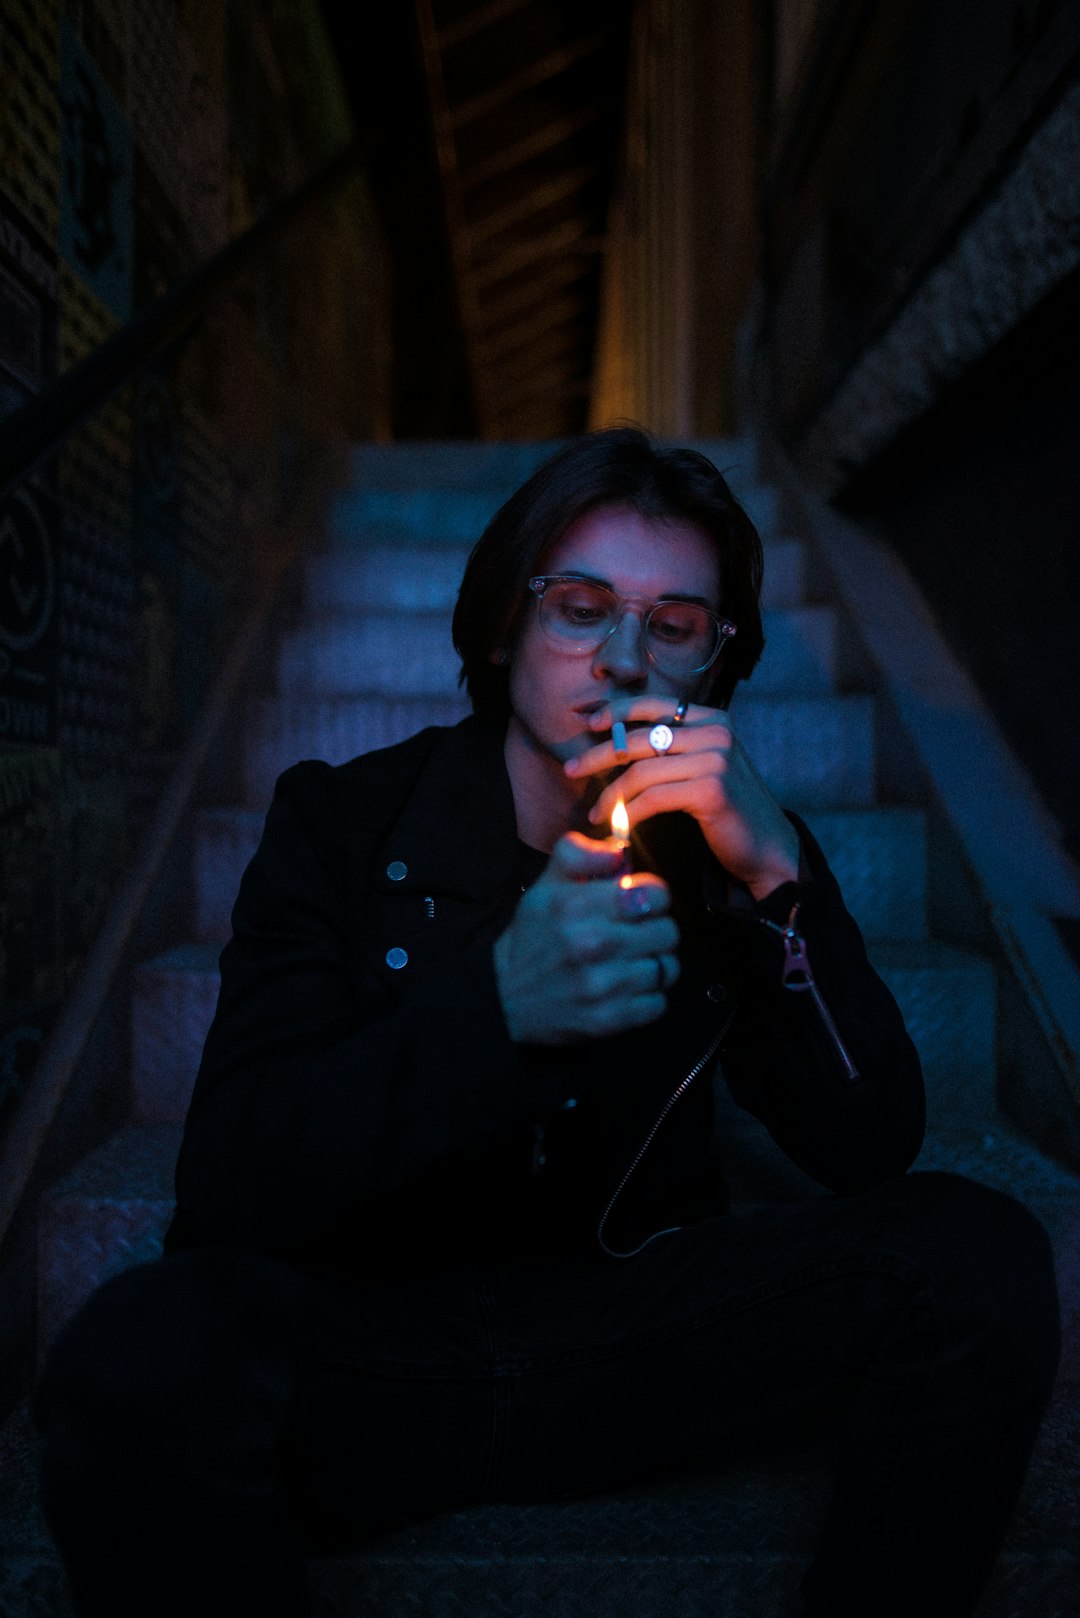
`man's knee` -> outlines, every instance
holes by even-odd
[[[1058,1352],[1058,1305],[1052,1251],[1047,1233],[1037,1218],[1013,1197],[957,1174],[933,1171],[911,1174],[893,1183],[895,1231],[908,1246],[908,1253],[930,1279],[939,1309],[957,1323],[969,1322],[997,1339],[1000,1349],[1028,1362],[1039,1380],[1052,1379]]]
[[[274,1331],[267,1299],[276,1265],[227,1250],[205,1249],[127,1271],[103,1285],[60,1334],[48,1358],[34,1401],[34,1415],[45,1442],[46,1468],[117,1467],[151,1456],[163,1471],[177,1465],[181,1456],[197,1444],[196,1433],[242,1419],[245,1406],[265,1393],[266,1378],[259,1359],[280,1357],[285,1345]],[[284,1373],[275,1377],[286,1394]]]

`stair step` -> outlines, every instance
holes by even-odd
[[[731,1454],[720,1469],[647,1482],[615,1494],[542,1505],[483,1506],[444,1515],[368,1542],[352,1554],[309,1559],[314,1618],[469,1618],[484,1611],[520,1614],[522,1618],[605,1618],[635,1612],[706,1618],[726,1612],[744,1618],[775,1618],[800,1575],[816,1539],[819,1511],[830,1490],[829,1431],[794,1433],[761,1455]],[[1075,1380],[1058,1379],[1010,1530],[978,1610],[978,1618],[1073,1618],[1080,1569],[1075,1537],[1075,1457],[1080,1451],[1080,1409]],[[58,1555],[41,1515],[37,1487],[39,1443],[25,1404],[0,1429],[0,1515],[5,1525],[5,1554],[0,1560],[0,1611],[12,1618],[74,1618],[75,1611]]]
[[[470,711],[467,697],[462,693],[444,697],[368,695],[342,698],[291,695],[257,699],[250,705],[245,735],[244,764],[245,799],[248,806],[265,808],[270,804],[277,775],[300,759],[319,758],[338,765],[363,752],[392,745],[431,725],[454,725]]]
[[[766,696],[747,691],[737,694],[731,709],[738,734],[761,776],[781,803],[799,810],[870,807],[875,796],[875,709],[873,697],[857,694],[838,696]]]
[[[375,693],[447,696],[457,689],[461,663],[452,645],[445,613],[427,611],[336,613],[312,618],[283,637],[278,658],[278,682],[281,693],[341,696]],[[837,625],[835,609],[825,606],[808,606],[763,614],[767,647],[753,678],[753,689],[760,695],[794,694],[827,695],[835,684]]]
[[[354,445],[350,452],[350,469],[353,483],[388,489],[408,489],[431,484],[446,488],[504,484],[511,492],[561,447],[565,440],[502,440],[488,443],[475,440],[427,440],[384,444],[368,443]],[[735,487],[753,483],[757,447],[751,438],[691,440],[685,445],[707,456]]]
[[[71,1173],[47,1191],[39,1202],[37,1242],[37,1312],[39,1355],[43,1356],[58,1331],[100,1284],[126,1268],[161,1257],[162,1238],[174,1207],[174,1170],[182,1131],[178,1123],[166,1126],[127,1128],[83,1159]]]
[[[218,966],[219,947],[215,944],[195,943],[182,945],[139,965],[133,974],[132,1013],[132,1066],[133,1120],[140,1125],[173,1124],[182,1122],[187,1113],[204,1042],[215,1011],[220,981]]]
[[[732,708],[739,734],[761,775],[782,804],[805,810],[870,807],[875,798],[874,699],[862,694],[823,697],[799,696],[753,696],[749,692],[737,696]],[[427,725],[455,723],[470,710],[465,695],[443,698],[370,695],[347,697],[293,695],[258,699],[249,707],[244,764],[246,805],[255,808],[268,806],[278,774],[302,758],[321,758],[338,765],[361,753],[406,739]]]
[[[304,566],[304,598],[308,612],[313,615],[385,610],[452,613],[469,554],[468,546],[419,546],[406,549],[380,542],[362,549],[333,550],[308,558]],[[762,607],[769,609],[788,609],[800,605],[805,598],[806,544],[797,538],[774,539],[766,549]]]
[[[917,941],[928,938],[926,820],[922,810],[902,807],[878,807],[856,810],[810,811],[806,818],[839,883],[847,905],[868,942],[880,940]]]
[[[265,815],[259,810],[230,807],[200,810],[195,819],[194,866],[196,937],[201,942],[220,942],[230,937],[231,915],[243,872],[256,850],[262,831]]]
[[[807,819],[838,878],[848,906],[867,939],[916,940],[927,938],[927,900],[925,816],[917,809],[892,807],[861,810],[816,811]],[[229,936],[231,911],[243,872],[255,852],[262,830],[264,815],[258,810],[225,807],[201,810],[196,818],[194,853],[197,938],[206,941],[222,941]]]
[[[984,959],[958,947],[931,942],[919,944],[878,943],[870,951],[875,965],[895,995],[923,1061],[928,1088],[943,1125],[967,1125],[994,1112],[994,971]],[[219,980],[216,945],[191,943],[143,964],[136,970],[133,1009],[133,1081],[136,1120],[148,1123],[180,1122],[185,1116],[205,1039],[215,1008]]]
[[[935,941],[918,944],[875,943],[868,951],[874,966],[893,993],[922,1060],[927,1092],[927,1107],[938,1130],[975,1128],[996,1114],[996,982],[993,966],[987,959],[961,947]]]

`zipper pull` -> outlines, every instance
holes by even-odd
[[[792,910],[786,926],[782,927],[766,918],[764,924],[780,934],[783,940],[784,956],[781,978],[782,987],[793,992],[809,992],[822,1024],[842,1067],[846,1080],[850,1083],[858,1082],[861,1076],[840,1034],[834,1019],[819,989],[812,972],[805,940],[795,927],[799,907],[797,903]]]
[[[781,982],[784,987],[795,992],[811,990],[815,987],[805,941],[791,926],[783,930],[784,954]]]

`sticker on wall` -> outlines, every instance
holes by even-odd
[[[0,421],[41,391],[56,374],[57,271],[55,255],[28,221],[0,193]]]
[[[133,257],[133,156],[130,126],[95,63],[70,25],[64,22],[61,41],[62,176],[59,243],[61,256],[119,322],[127,321],[132,307]]]
[[[55,739],[57,579],[55,532],[56,512],[54,497],[39,483],[28,481],[0,504],[0,742],[47,743]]]

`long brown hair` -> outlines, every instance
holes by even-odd
[[[570,441],[535,471],[491,519],[472,552],[464,574],[453,619],[453,641],[462,661],[460,682],[466,686],[476,714],[498,721],[509,716],[508,669],[490,662],[494,649],[514,644],[526,603],[528,578],[543,570],[545,558],[575,521],[601,505],[624,504],[648,519],[692,521],[715,542],[720,562],[721,610],[737,624],[737,635],[725,645],[704,698],[726,707],[737,682],[750,676],[764,645],[759,603],[763,566],[760,537],[719,470],[703,455],[690,449],[661,446],[636,427],[598,431]]]

